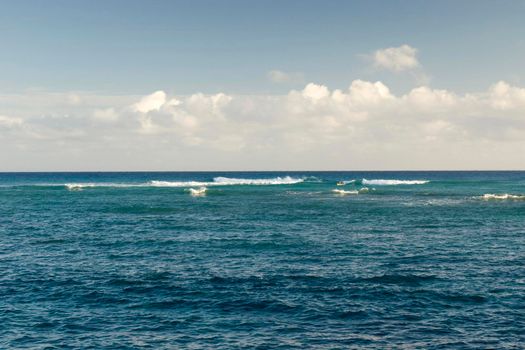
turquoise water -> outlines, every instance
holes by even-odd
[[[465,349],[519,349],[525,342],[525,172],[321,172],[253,173],[62,173],[0,174],[0,348],[63,349],[346,349],[350,348]]]

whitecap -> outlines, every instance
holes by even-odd
[[[211,181],[196,181],[192,180],[188,181],[163,181],[155,180],[145,183],[70,183],[62,184],[69,190],[81,190],[88,187],[178,187],[182,188],[195,187],[222,186],[241,185],[278,185],[295,184],[303,182],[305,179],[286,176],[283,177],[251,179],[241,178],[216,177]]]
[[[369,188],[367,187],[363,187],[357,191],[360,193],[367,193],[369,192]]]
[[[213,183],[209,182],[191,181],[159,181],[153,180],[147,184],[153,187],[198,187],[207,186]]]
[[[484,194],[484,195],[480,197],[485,200],[525,200],[525,195],[518,195],[510,194],[504,193],[506,194]]]
[[[380,185],[378,186],[385,185],[420,185],[425,184],[431,182],[428,180],[407,180],[385,179],[374,179],[370,180],[366,179],[362,179],[362,184],[367,185]]]
[[[359,191],[355,190],[347,190],[337,189],[333,189],[332,192],[333,192],[340,195],[355,195],[359,194]]]
[[[217,186],[240,185],[275,185],[294,184],[303,182],[304,180],[299,178],[295,178],[288,176],[283,177],[279,177],[264,179],[253,179],[237,178],[219,177],[215,177],[212,182],[186,181],[151,181],[150,184],[157,187],[176,187]]]
[[[322,183],[323,181],[323,180],[315,176],[307,176],[303,178],[303,181],[313,183]]]
[[[195,197],[198,196],[205,196],[206,194],[207,188],[205,187],[201,187],[197,189],[191,188],[189,189],[190,195]]]
[[[96,185],[97,184],[89,183],[68,183],[63,185],[70,191],[79,191],[86,187],[95,187]]]
[[[218,185],[272,185],[293,184],[300,183],[304,181],[304,179],[290,177],[289,175],[284,177],[278,177],[266,179],[248,179],[238,178],[216,177],[214,179],[214,183]]]
[[[114,183],[67,183],[62,185],[69,189],[67,190],[73,191],[77,191],[81,190],[85,188],[104,187],[142,187],[146,185],[142,184],[136,184]],[[58,186],[56,185],[52,184],[48,186]]]

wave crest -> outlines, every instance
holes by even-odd
[[[419,185],[426,184],[430,182],[429,180],[408,180],[386,179],[374,179],[370,180],[366,179],[362,179],[362,184],[367,185]]]
[[[504,194],[503,194],[484,194],[481,199],[488,200],[525,200],[525,195]]]
[[[337,189],[333,189],[332,192],[333,192],[340,195],[355,195],[359,194],[359,191],[355,190],[347,190]]]
[[[152,180],[154,181],[150,181],[147,185],[154,187],[192,187],[207,186],[212,183],[211,182],[189,181],[162,181]]]
[[[236,178],[218,177],[214,178],[214,183],[222,185],[271,185],[290,184],[294,184],[299,183],[304,181],[303,179],[293,178],[289,176],[279,177],[267,179],[248,179]]]
[[[303,182],[304,179],[287,176],[283,177],[279,177],[263,179],[250,179],[238,178],[216,177],[211,181],[163,181],[155,180],[145,183],[67,183],[63,185],[70,191],[78,191],[88,187],[179,187],[183,188],[192,187],[223,186],[240,185],[276,185],[295,184]]]
[[[237,178],[219,177],[215,177],[212,182],[186,181],[182,182],[162,181],[152,181],[149,183],[153,186],[162,187],[181,187],[214,186],[243,185],[273,185],[294,184],[303,182],[304,180],[299,178],[295,178],[288,176],[283,177],[279,177],[264,179],[251,179]]]
[[[195,197],[200,196],[205,196],[206,194],[207,188],[205,187],[201,187],[197,189],[191,188],[189,189],[190,195]]]
[[[66,183],[64,186],[70,191],[79,191],[86,187],[96,187],[97,185],[98,184],[90,183]]]
[[[143,187],[147,185],[141,183],[134,184],[130,183],[129,184],[123,183],[67,183],[62,185],[60,184],[55,184],[43,185],[46,186],[65,186],[67,190],[72,191],[80,191],[85,188],[108,187],[122,188],[133,187]]]

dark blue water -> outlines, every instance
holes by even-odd
[[[418,349],[524,349],[525,336],[525,172],[465,172],[291,173],[60,173],[0,174],[0,349],[302,349],[395,348]],[[337,187],[336,181],[349,181]]]

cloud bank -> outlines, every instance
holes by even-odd
[[[172,170],[345,169],[525,169],[525,89],[500,81],[483,91],[459,95],[451,91],[422,86],[397,96],[382,82],[354,80],[347,89],[331,89],[324,85],[312,83],[283,95],[231,95],[223,93],[169,96],[164,90],[141,96],[102,96],[86,94],[37,94],[0,96],[0,140],[3,149],[0,154],[1,170],[82,170],[93,169],[116,170]]]

